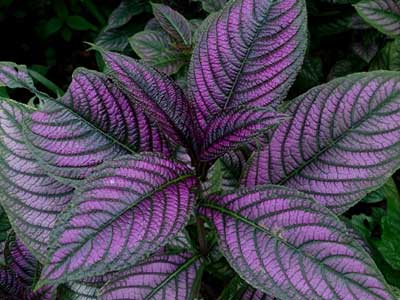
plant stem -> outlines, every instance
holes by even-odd
[[[208,252],[208,250],[206,238],[206,233],[204,225],[204,221],[198,216],[196,216],[196,221],[197,227],[198,237],[200,252],[202,255],[206,255]]]

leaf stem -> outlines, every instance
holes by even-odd
[[[200,253],[203,255],[207,255],[208,251],[207,243],[206,238],[206,233],[203,220],[200,216],[196,216],[196,222],[198,235],[199,247]]]

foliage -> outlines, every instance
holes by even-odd
[[[73,72],[71,83],[65,93],[41,74],[14,63],[0,62],[0,296],[7,299],[104,299],[188,299],[253,300],[258,299],[395,300],[400,286],[400,195],[392,176],[400,166],[400,108],[399,37],[396,19],[399,15],[397,1],[259,0],[200,0],[197,13],[187,15],[166,4],[137,0],[123,0],[110,15],[106,25],[95,5],[87,4],[100,26],[70,13],[64,1],[54,1],[56,16],[48,21],[51,35],[68,30],[100,31],[92,48],[98,56],[99,72],[80,67]],[[349,51],[329,50],[323,44],[333,37],[346,40]],[[14,90],[22,90],[32,96],[26,104],[12,100]],[[135,25],[134,20],[154,15]]]

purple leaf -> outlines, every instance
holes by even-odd
[[[58,101],[45,101],[37,112],[33,113],[27,124],[26,136],[32,147],[32,150],[48,172],[56,176],[67,180],[82,179],[96,166],[104,161],[121,155],[138,151],[154,151],[169,154],[168,146],[163,134],[155,124],[144,114],[139,106],[135,103],[104,75],[93,71],[80,69],[74,73],[72,82],[66,94]]]
[[[9,242],[8,247],[9,255],[8,262],[8,266],[15,272],[17,276],[20,280],[25,286],[30,287],[33,285],[39,263],[36,259],[24,244],[17,238]]]
[[[189,90],[200,129],[204,132],[211,119],[226,109],[244,105],[259,106],[277,105],[280,100],[284,99],[301,66],[305,51],[307,38],[306,31],[306,15],[305,4],[303,0],[281,0],[277,1],[263,0],[236,0],[228,3],[221,12],[211,17],[201,29],[202,33],[193,54],[188,76]]]
[[[393,37],[397,37],[400,36],[400,2],[397,0],[364,0],[359,2],[354,5],[357,11],[362,18],[369,24],[375,28],[383,33]]]
[[[272,135],[269,144],[253,155],[243,181],[248,187],[270,183],[287,185],[312,196],[322,204],[330,208],[339,215],[360,200],[370,191],[382,185],[386,180],[400,165],[400,80],[399,74],[394,72],[372,72],[356,74],[334,80],[326,84],[319,86],[296,98],[288,108],[288,113],[294,115],[290,121],[280,124]]]
[[[195,282],[199,279],[201,264],[200,256],[193,256],[189,253],[181,253],[179,254],[157,254],[139,263],[129,270],[120,272],[116,277],[108,282],[100,291],[100,300],[140,300],[144,299],[165,300],[189,300],[194,299],[195,287]]]
[[[72,198],[73,189],[62,184],[49,177],[40,167],[26,146],[23,138],[21,122],[28,114],[33,112],[33,108],[5,99],[0,99],[0,202],[7,213],[11,224],[17,235],[37,258],[41,261],[45,261],[50,232],[54,226],[58,214]]]
[[[382,276],[371,258],[347,232],[347,227],[327,209],[302,193],[279,186],[263,186],[253,189],[242,189],[235,193],[213,198],[214,201],[203,204],[199,211],[213,222],[219,236],[220,250],[234,269],[253,287],[282,299],[302,300],[306,299],[377,300],[394,300]]]
[[[156,19],[162,28],[173,38],[179,42],[181,42],[186,45],[191,45],[192,36],[191,27],[190,23],[186,19],[186,18],[176,11],[167,6],[162,4],[152,3],[153,13]]]
[[[159,71],[169,75],[176,73],[185,63],[186,57],[179,51],[173,48],[171,38],[163,32],[146,30],[136,34],[129,38],[129,42],[132,48],[143,61]]]
[[[155,154],[144,154],[132,156],[123,156],[100,166],[89,176],[84,181],[75,196],[70,206],[59,215],[59,223],[52,236],[52,241],[49,254],[50,258],[42,273],[41,285],[48,282],[59,283],[107,273],[111,271],[131,266],[148,254],[157,250],[181,230],[186,223],[191,213],[194,202],[194,196],[190,191],[198,182],[192,174],[192,170],[181,163],[165,159]]]
[[[9,250],[9,261],[8,265],[10,269],[14,272],[17,278],[14,282],[22,285],[24,292],[24,299],[31,300],[38,299],[36,300],[54,299],[54,297],[56,290],[55,288],[49,286],[45,286],[34,292],[32,290],[32,286],[36,277],[39,266],[39,262],[19,239],[16,239],[12,241],[11,240],[8,246]]]
[[[202,149],[200,153],[200,159],[205,161],[214,159],[229,151],[233,151],[241,145],[253,139],[287,118],[287,116],[269,109],[246,107],[242,107],[227,111],[222,114],[210,122],[206,130]]]
[[[100,49],[107,67],[110,74],[115,77],[118,81],[133,98],[158,125],[165,133],[170,140],[178,144],[190,144],[193,137],[193,130],[192,119],[188,101],[183,92],[175,82],[164,74],[160,73],[154,69],[138,61],[126,56],[115,53],[105,51]]]
[[[56,289],[52,287],[45,286],[35,291],[33,291],[28,287],[24,285],[13,271],[9,269],[0,268],[0,296],[6,297],[1,299],[14,300],[55,300]]]
[[[21,300],[21,298],[25,296],[24,295],[25,290],[23,286],[19,281],[19,280],[16,275],[12,270],[1,267],[0,268],[0,296],[7,297],[4,299],[11,300]]]

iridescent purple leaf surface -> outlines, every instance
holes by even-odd
[[[56,288],[48,286],[43,287],[34,292],[32,286],[36,277],[39,266],[39,262],[35,258],[19,239],[13,239],[8,245],[7,255],[8,269],[0,269],[0,290],[4,290],[5,293],[8,294],[6,299],[12,298],[11,299],[26,300],[48,300],[55,299]]]
[[[170,140],[178,144],[189,144],[193,137],[192,131],[193,131],[192,119],[188,101],[180,87],[170,78],[150,67],[132,58],[119,54],[100,50],[107,67],[107,72],[117,79],[117,83],[123,86],[126,91],[145,111],[159,126]]]
[[[37,300],[54,299],[56,292],[56,288],[49,286],[44,286],[33,293],[32,289],[38,274],[38,270],[40,267],[39,262],[18,238],[11,241],[8,246],[9,250],[9,258],[8,267],[14,272],[17,277],[16,282],[20,283],[23,287],[24,291],[24,299],[30,300],[37,299]]]
[[[129,270],[118,273],[116,277],[112,279],[100,290],[99,297],[100,300],[142,300],[146,299],[159,300],[192,300],[195,292],[195,282],[199,279],[201,264],[201,260],[199,256],[194,256],[189,253],[181,253],[177,254],[157,254],[139,263]]]
[[[41,284],[49,282],[54,283],[59,283],[107,273],[111,271],[132,266],[146,255],[157,250],[181,230],[186,223],[192,210],[194,202],[194,195],[190,192],[197,182],[190,169],[181,163],[163,158],[155,154],[142,154],[144,155],[124,156],[103,164],[85,179],[75,196],[70,206],[59,215],[59,222],[57,228],[53,232],[50,246],[49,259],[43,270]]]
[[[39,267],[39,263],[36,259],[24,244],[17,238],[9,242],[8,247],[9,254],[8,261],[8,265],[16,274],[24,285],[28,287],[32,286],[34,282],[33,281],[36,275],[37,269]]]
[[[33,291],[28,287],[23,284],[15,273],[10,269],[0,267],[0,295],[1,299],[10,300],[55,300],[56,292],[55,288],[46,286],[39,289],[35,291]]]
[[[26,146],[23,137],[21,121],[29,114],[33,112],[32,108],[7,99],[0,98],[0,202],[7,213],[10,222],[17,235],[37,258],[41,261],[45,260],[50,233],[54,226],[58,214],[72,198],[73,189],[62,184],[49,177],[40,167]]]
[[[319,86],[296,98],[288,107],[288,112],[293,118],[279,125],[272,135],[269,144],[253,155],[248,169],[243,181],[247,186],[252,186],[270,183],[286,185],[308,194],[337,213],[342,213],[364,197],[366,193],[381,186],[386,180],[400,165],[400,73],[390,72],[371,72],[356,74],[334,80],[326,84]]]
[[[161,152],[165,154],[169,153],[168,145],[162,132],[143,112],[139,106],[135,103],[103,74],[79,68],[73,75],[73,80],[66,94],[57,101],[48,100],[42,103],[39,110],[33,113],[27,124],[26,136],[35,155],[49,173],[67,180],[82,179],[95,167],[107,159],[111,159],[120,155],[140,151],[152,151]]]
[[[210,122],[206,130],[202,149],[199,156],[201,160],[212,160],[228,152],[232,151],[278,124],[287,118],[287,116],[269,109],[246,107],[239,107],[241,108],[232,109],[225,112]]]
[[[173,38],[179,42],[181,42],[186,45],[190,45],[192,38],[192,33],[190,24],[186,18],[176,11],[172,9],[168,6],[162,4],[152,3],[153,13],[156,19],[162,28]]]
[[[211,119],[225,109],[242,105],[265,106],[276,104],[285,97],[302,63],[307,41],[305,4],[303,0],[282,0],[278,1],[262,0],[236,0],[228,3],[222,11],[209,19],[209,25],[201,28],[202,33],[193,54],[188,76],[189,92],[200,128],[204,131]]]
[[[400,2],[397,0],[364,0],[359,2],[354,5],[357,11],[362,18],[369,24],[375,28],[383,33],[393,37],[400,37]]]
[[[343,300],[395,300],[382,276],[371,258],[347,232],[346,226],[326,208],[299,192],[284,187],[267,185],[252,189],[242,189],[237,192],[220,197],[215,197],[200,208],[200,212],[212,221],[218,233],[220,249],[232,267],[253,287],[282,299],[302,300],[306,299]]]

